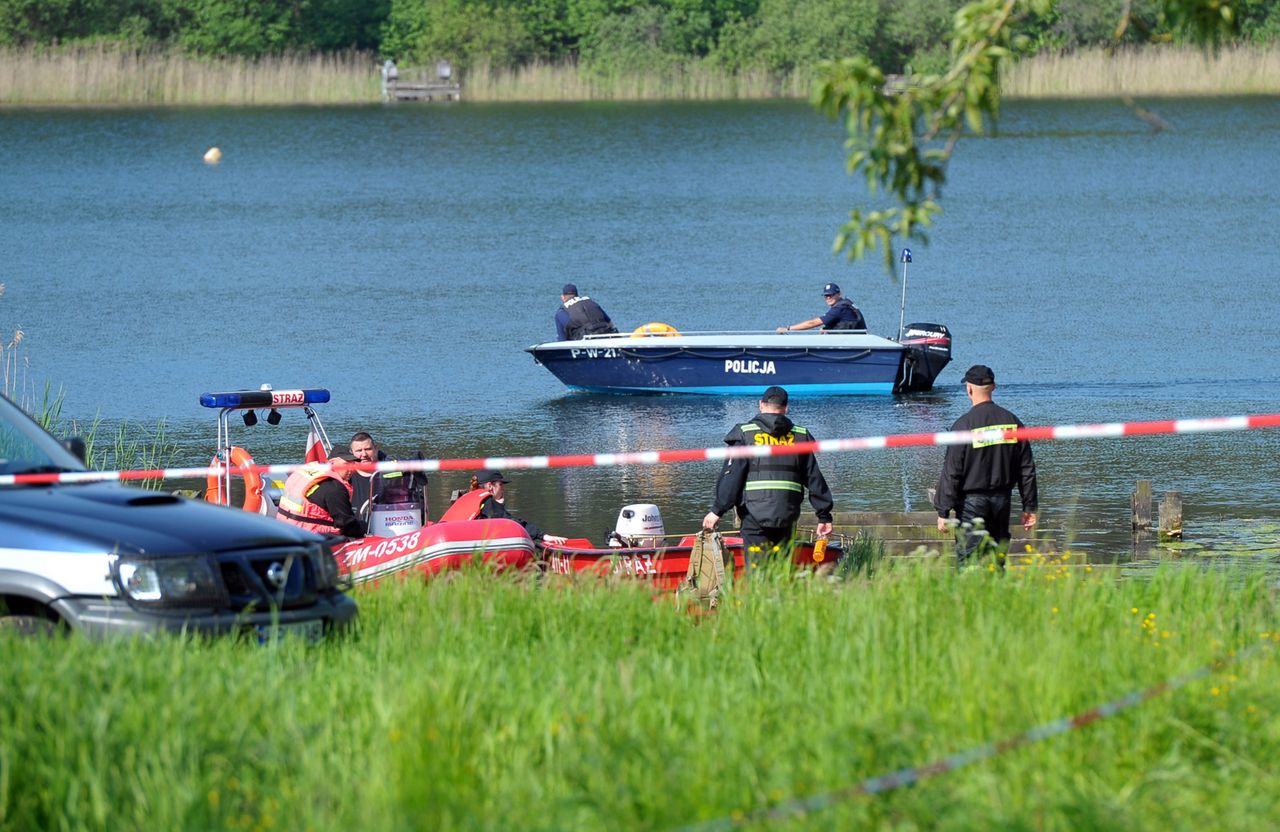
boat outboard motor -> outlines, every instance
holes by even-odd
[[[614,531],[608,535],[608,545],[614,548],[657,547],[665,531],[658,506],[651,504],[631,504],[621,509]]]
[[[906,348],[895,392],[930,391],[934,381],[951,359],[952,339],[948,328],[944,324],[914,322],[905,325],[900,342]]]
[[[423,523],[423,503],[415,501],[390,503],[372,503],[367,532],[370,536],[393,537],[422,529]]]

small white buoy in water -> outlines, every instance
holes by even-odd
[[[207,150],[203,157],[204,162],[207,164],[215,164],[219,163],[222,157],[222,151],[217,147],[212,147]]]

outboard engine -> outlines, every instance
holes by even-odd
[[[905,348],[897,383],[894,392],[930,391],[936,378],[951,359],[952,339],[948,328],[943,324],[915,322],[905,325],[900,341]]]
[[[608,535],[608,546],[616,548],[632,548],[641,547],[656,548],[660,543],[660,538],[666,533],[658,506],[651,504],[631,504],[621,509],[614,531]]]
[[[370,536],[393,537],[422,529],[424,511],[422,502],[411,501],[392,503],[372,503],[367,531]]]

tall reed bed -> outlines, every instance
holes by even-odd
[[[103,44],[52,49],[0,48],[0,104],[115,104],[254,105],[366,103],[380,100],[378,64],[372,55],[361,53],[293,55],[254,59],[208,59],[162,49],[129,50]],[[1265,94],[1280,93],[1280,47],[1258,48],[1240,45],[1209,57],[1196,49],[1172,47],[1045,54],[1009,66],[1001,83],[1006,96],[1022,98],[1184,95]],[[803,98],[809,94],[813,74],[805,68],[782,74],[753,69],[733,74],[696,60],[683,60],[662,68],[607,75],[571,61],[538,61],[510,70],[478,66],[460,74],[465,101],[697,100]],[[432,70],[401,67],[401,80],[428,79]]]
[[[47,50],[12,48],[0,50],[0,104],[114,104],[233,105],[329,104],[379,100],[379,75],[372,56],[360,53],[291,55],[254,60],[230,58],[206,59],[189,56],[175,50],[130,50],[107,46],[81,46]]]
[[[377,829],[667,829],[700,819],[731,817],[997,740],[1203,665],[1224,652],[1276,640],[1275,593],[1262,579],[1190,569],[1159,571],[1147,581],[1124,581],[1052,567],[964,573],[894,563],[867,580],[829,583],[758,575],[713,615],[691,616],[634,584],[546,582],[466,571],[431,582],[395,581],[358,593],[362,626],[350,636],[313,648],[161,639],[115,643],[0,639],[0,828]],[[1280,645],[1102,722],[879,797],[850,800],[779,828],[1258,829],[1280,824],[1275,762],[1280,753]]]
[[[1078,98],[1130,96],[1200,96],[1280,93],[1280,47],[1233,47],[1213,56],[1192,47],[1170,47],[1126,49],[1111,53],[1100,48],[1069,53],[1045,53],[1009,66],[1001,80],[1002,93],[1011,98]]]
[[[581,67],[573,62],[536,62],[511,70],[498,70],[483,66],[472,68],[463,78],[463,98],[472,101],[707,100],[802,98],[808,95],[812,79],[811,73],[799,71],[780,75],[760,70],[733,74],[695,61],[683,61],[661,70],[606,75]]]

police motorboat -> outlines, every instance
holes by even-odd
[[[659,508],[652,504],[632,504],[622,508],[613,531],[609,532],[604,546],[597,546],[585,538],[570,538],[564,544],[543,544],[547,570],[552,573],[602,577],[615,576],[646,581],[658,589],[678,590],[690,571],[690,560],[697,542],[697,535],[670,535],[666,533]],[[793,548],[793,562],[798,569],[816,570],[833,567],[843,555],[843,538],[799,539]],[[735,572],[741,572],[745,567],[742,537],[725,535],[722,539],[726,561],[732,556]]]
[[[536,344],[526,350],[570,389],[592,392],[629,393],[762,394],[769,386],[782,385],[792,394],[844,395],[905,393],[930,390],[936,377],[951,359],[951,335],[944,324],[914,323],[907,325],[898,341],[860,331],[813,331],[779,334],[772,331],[679,332],[666,325],[646,325],[629,334],[587,336],[580,340]]]
[[[904,323],[908,264],[913,261],[910,248],[901,251],[903,293],[897,339],[884,338],[862,330],[744,331],[713,331],[681,332],[667,323],[649,323],[628,334],[588,335],[579,340],[559,341],[532,345],[525,350],[571,389],[593,392],[632,393],[761,394],[770,386],[781,385],[793,394],[830,395],[907,393],[929,390],[951,357],[951,334],[945,325],[934,323]]]
[[[419,494],[397,503],[372,505],[367,537],[336,544],[334,551],[340,570],[357,583],[412,569],[430,575],[480,558],[501,568],[527,566],[533,562],[534,544],[520,524],[508,519],[455,519],[451,516],[434,523],[428,519],[425,496]],[[231,506],[233,477],[243,477],[242,509],[270,516],[277,515],[273,490],[278,494],[282,483],[266,483],[257,471],[235,471],[256,464],[246,449],[231,444],[229,414],[239,412],[247,428],[258,423],[256,411],[267,410],[267,424],[280,424],[285,410],[301,409],[310,426],[304,462],[326,461],[332,446],[313,405],[329,402],[330,391],[320,388],[276,390],[265,384],[258,390],[205,393],[200,398],[201,405],[218,411],[217,449],[210,466],[221,470],[208,476],[205,500],[218,504]]]

